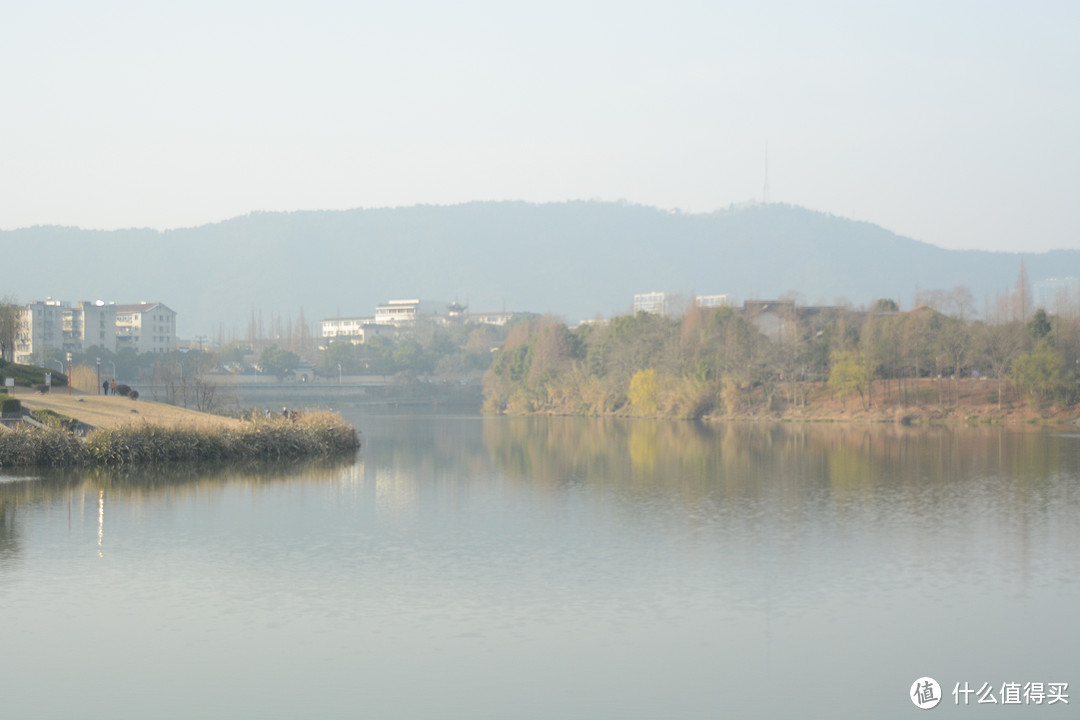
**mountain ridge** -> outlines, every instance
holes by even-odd
[[[634,293],[656,291],[685,295],[729,293],[739,299],[776,297],[794,291],[808,304],[831,304],[842,298],[858,305],[888,296],[909,307],[917,291],[965,286],[973,292],[978,308],[1014,285],[1023,259],[1031,282],[1048,276],[1080,276],[1080,250],[1017,253],[946,249],[895,234],[874,224],[784,204],[746,205],[708,213],[681,213],[640,205],[579,200],[544,204],[509,201],[365,209],[256,212],[193,228],[90,230],[60,226],[40,226],[0,232],[5,258],[21,271],[9,274],[3,292],[25,302],[50,296],[65,300],[159,301],[177,311],[180,336],[245,335],[253,311],[294,323],[302,307],[309,322],[336,315],[371,315],[376,304],[392,298],[416,297],[468,303],[474,311],[508,310],[553,313],[571,322],[630,311]]]

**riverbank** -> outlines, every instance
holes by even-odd
[[[83,439],[64,427],[33,427],[26,425],[0,431],[0,469],[11,467],[121,466],[181,462],[268,461],[334,456],[356,451],[360,446],[359,432],[336,414],[327,411],[305,412],[292,419],[260,416],[245,421],[152,402],[112,396],[36,395],[18,394],[26,410],[48,410],[60,417],[91,428]]]
[[[135,422],[147,422],[158,425],[185,424],[198,427],[222,428],[237,427],[241,422],[233,418],[205,413],[190,409],[142,399],[134,400],[120,396],[89,395],[75,391],[70,396],[63,391],[53,393],[39,394],[21,388],[11,396],[18,398],[26,410],[48,410],[73,419],[94,428],[110,428]]]
[[[945,425],[949,424],[1031,426],[1080,425],[1080,404],[1062,407],[1040,402],[1011,383],[969,378],[956,381],[946,378],[923,378],[918,381],[875,381],[871,387],[863,386],[863,393],[853,392],[843,399],[825,382],[780,383],[770,387],[724,389],[689,383],[684,387],[655,387],[646,412],[612,387],[578,394],[551,393],[537,400],[515,400],[499,414],[690,419],[705,421],[882,423],[906,425]],[[493,414],[490,401],[484,409]]]
[[[899,382],[875,381],[871,392],[840,399],[825,383],[810,383],[778,389],[767,408],[763,401],[731,412],[719,411],[705,416],[709,420],[763,420],[789,422],[891,423],[907,425],[961,424],[974,425],[1080,425],[1080,405],[1058,407],[1050,404],[1042,405],[1009,385],[1002,386],[999,399],[997,382],[970,378],[959,380],[925,378],[917,383],[908,379],[903,387]]]

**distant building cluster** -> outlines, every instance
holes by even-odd
[[[17,363],[42,364],[49,350],[80,353],[95,347],[114,353],[129,348],[138,353],[164,353],[177,349],[176,312],[160,303],[118,304],[100,302],[69,302],[50,299],[34,302],[18,308],[15,341],[14,358]]]
[[[649,292],[634,295],[633,310],[635,314],[641,312],[660,315],[667,315],[673,308],[669,307],[669,299],[665,292]],[[733,296],[726,294],[715,294],[711,295],[694,296],[694,304],[699,307],[712,309],[731,306],[734,302]],[[681,314],[682,307],[675,309],[677,314]]]
[[[355,345],[365,344],[375,337],[387,337],[391,339],[411,333],[418,324],[426,323],[439,326],[447,326],[465,324],[481,324],[503,326],[512,319],[527,313],[501,312],[468,312],[466,306],[453,302],[448,304],[417,299],[398,299],[385,302],[376,306],[374,315],[327,318],[321,321],[321,336],[325,343],[333,339],[344,339]]]
[[[736,309],[753,324],[759,332],[776,342],[792,340],[802,325],[802,332],[813,332],[836,319],[841,309],[830,306],[799,306],[791,299],[747,300],[738,309],[734,296],[728,294],[699,295],[693,298],[693,304],[697,307],[710,310],[725,307]],[[634,294],[634,311],[660,315],[672,314],[681,315],[684,309],[683,302],[675,303],[662,292]]]

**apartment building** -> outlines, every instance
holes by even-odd
[[[16,332],[14,358],[16,362],[39,365],[45,362],[47,350],[80,353],[96,347],[104,351],[115,352],[125,347],[132,347],[138,352],[166,352],[177,349],[175,312],[161,304],[118,305],[101,302],[79,302],[75,303],[49,298],[43,301],[32,302],[19,309]]]
[[[139,353],[166,353],[177,349],[176,324],[176,312],[161,303],[141,303],[126,305],[115,305],[116,318],[115,323],[115,331],[117,351],[128,347],[135,349]]]
[[[65,310],[70,308],[70,304],[49,298],[45,301],[33,302],[19,310],[16,329],[14,360],[19,363],[34,364],[43,364],[45,359],[44,353],[46,348],[64,349],[64,336],[63,331]]]

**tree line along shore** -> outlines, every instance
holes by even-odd
[[[549,316],[512,329],[485,377],[485,411],[497,414],[543,414],[686,418],[862,419],[878,421],[919,422],[951,419],[986,422],[1074,420],[1080,408],[1080,318],[1007,306],[997,322],[971,319],[970,303],[958,303],[950,313],[923,306],[901,313],[892,300],[880,300],[869,310],[812,307],[802,312],[791,303],[752,312],[728,308],[710,309],[692,306],[680,317],[643,313],[612,318],[608,323],[569,327]]]

